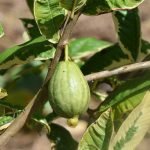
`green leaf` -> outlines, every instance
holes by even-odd
[[[110,150],[122,150],[135,149],[136,147],[140,142],[141,141],[148,130],[150,125],[150,105],[150,91],[148,91],[145,95],[142,101],[131,113],[124,122],[118,131],[116,135],[113,139],[112,143],[110,146]]]
[[[138,93],[135,95],[128,98],[124,101],[113,106],[114,123],[114,125],[115,130],[116,132],[124,121],[125,119],[129,114],[142,100],[144,96],[147,91],[143,91],[143,92]]]
[[[53,43],[57,43],[59,39],[59,30],[64,20],[65,15],[65,11],[61,6],[60,8],[59,0],[35,0],[34,3],[34,13],[35,19],[38,25],[40,31],[42,35],[46,37],[49,41]]]
[[[141,4],[144,0],[87,0],[86,6],[83,12],[85,13],[83,14],[92,15],[96,15],[106,13],[120,9],[132,9],[136,7]]]
[[[142,40],[141,44],[142,42],[142,47],[140,52],[138,60],[141,61],[143,61],[143,59],[146,59],[144,58],[149,57],[150,53],[150,43],[148,41]]]
[[[23,64],[27,63],[33,60],[46,60],[54,57],[55,49],[51,44],[42,37],[38,37],[38,38],[31,40],[23,44],[6,49],[4,52],[1,52],[0,57],[0,70],[9,68],[14,65]]]
[[[22,18],[21,19],[21,20],[25,28],[30,39],[33,39],[38,37],[42,35],[40,33],[38,27],[34,19]]]
[[[2,25],[0,23],[0,38],[4,36],[4,31]]]
[[[135,95],[128,98],[122,102],[114,106],[113,109],[115,112],[116,117],[117,119],[121,118],[118,116],[122,116],[126,113],[131,111],[132,110],[140,103],[144,96],[146,92],[147,91],[142,91],[144,92],[140,92]]]
[[[135,95],[136,96],[138,96],[141,92],[141,94],[149,89],[150,89],[150,80],[149,71],[148,73],[140,77],[134,78],[136,79],[131,79],[127,81],[121,85],[117,87],[113,93],[108,96],[106,100],[102,103],[99,109],[100,112],[102,112],[109,108],[127,100],[128,102],[132,103],[133,106],[135,106],[139,103],[141,99],[136,99]]]
[[[70,131],[68,131],[64,128],[63,127],[56,124],[52,124],[50,125],[51,131],[49,137],[51,141],[53,141],[55,145],[55,149],[60,150],[76,150],[77,148],[78,143],[74,140],[69,132]]]
[[[9,116],[4,116],[0,117],[0,134],[2,134],[4,130],[6,130],[11,124],[14,119],[13,117]]]
[[[117,11],[113,13],[113,19],[115,24],[116,30],[118,34],[119,42],[119,44],[121,48],[124,52],[124,53],[128,55],[131,60],[136,61],[138,57],[141,47],[141,32],[140,23],[140,19],[139,15],[138,10],[136,7],[135,9],[129,10]]]
[[[125,65],[131,63],[131,62],[128,58],[128,56],[124,54],[118,44],[115,44],[111,46],[102,50],[94,55],[89,59],[88,60],[82,67],[83,68],[81,68],[84,74],[90,74],[92,72],[96,72],[100,71],[104,69],[111,69],[119,67],[123,65]]]
[[[97,72],[106,69],[110,70],[118,67],[132,63],[132,61],[133,60],[129,59],[128,55],[123,52],[118,43],[113,45],[105,48],[88,59],[82,67],[83,68],[81,68],[84,74],[90,74],[92,72]],[[141,45],[141,49],[138,57],[138,61],[143,61],[143,59],[147,57],[150,53],[150,43],[148,41],[142,40]],[[75,53],[74,55],[76,55]]]
[[[90,125],[84,134],[79,144],[78,150],[108,150],[108,148],[111,137],[113,130],[113,125],[111,117],[111,112],[112,111],[108,110],[102,114],[101,115],[95,122]]]
[[[81,38],[74,40],[69,43],[69,50],[70,56],[74,59],[75,59],[88,56],[90,54],[95,54],[93,53],[98,52],[104,49],[105,48],[110,47],[108,46],[113,45],[109,42],[103,41],[102,40],[98,40],[94,38]]]
[[[12,121],[14,118],[10,116],[2,116],[4,117],[0,117],[0,126],[2,126]]]
[[[86,0],[60,0],[60,3],[62,7],[68,10],[74,10],[74,12],[75,12],[81,8],[86,2]]]

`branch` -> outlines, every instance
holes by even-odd
[[[85,76],[86,80],[89,81],[96,80],[109,77],[116,75],[117,75],[130,72],[136,71],[142,69],[150,68],[150,61],[145,61],[147,62],[141,62],[128,65],[123,66],[119,68],[112,70],[109,71],[109,70],[99,72],[90,74]]]
[[[63,29],[63,32],[60,40],[57,46],[56,52],[53,60],[49,67],[48,73],[46,79],[44,83],[44,85],[49,81],[52,76],[55,69],[56,65],[58,62],[61,56],[62,52],[62,49],[63,51],[65,45],[68,44],[68,40],[70,37],[71,31],[72,33],[73,28],[77,21],[80,15],[80,13],[79,13],[77,14],[76,14],[72,20],[66,25],[65,29]]]
[[[55,69],[56,65],[61,57],[62,51],[64,49],[64,45],[67,43],[74,26],[78,19],[80,15],[80,13],[77,13],[71,21],[70,19],[64,30],[61,37],[56,49],[56,52],[54,58],[50,64],[46,78],[42,86],[34,97],[30,102],[25,108],[24,110],[13,122],[0,137],[0,150],[4,148],[4,147],[13,136],[22,128],[31,116],[35,109],[39,108],[39,103],[40,103],[42,99],[43,101],[48,98],[48,93],[47,88],[48,82],[51,78]]]

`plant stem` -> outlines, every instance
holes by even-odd
[[[150,61],[145,61],[147,62],[141,62],[128,65],[123,66],[119,68],[112,70],[109,71],[109,70],[98,72],[87,75],[85,77],[87,81],[91,81],[100,79],[105,78],[112,76],[121,74],[135,71],[142,69],[150,68]]]

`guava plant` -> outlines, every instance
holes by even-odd
[[[11,47],[1,52],[0,57],[0,149],[2,149],[15,134],[25,126],[31,129],[44,130],[52,144],[54,149],[63,150],[130,150],[135,149],[149,129],[150,125],[150,73],[149,69],[150,65],[149,57],[150,51],[150,43],[141,38],[141,28],[138,7],[145,0],[50,0],[26,0],[34,19],[24,18],[20,18],[25,28],[25,43]],[[105,14],[111,12],[118,40],[114,43],[89,37],[85,38],[71,39],[71,33],[79,17],[83,14],[92,16]],[[75,141],[70,133],[62,126],[53,122],[57,118],[62,117],[66,118],[66,124],[73,127],[77,127],[79,119],[84,119],[85,114],[88,127],[79,142]],[[101,84],[109,85],[111,91],[107,92],[99,88]],[[94,109],[88,104],[92,101],[92,97],[95,97],[97,104]],[[2,25],[0,25],[0,38],[5,35]]]

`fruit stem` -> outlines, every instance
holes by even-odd
[[[65,61],[68,61],[69,57],[68,56],[68,44],[66,44],[65,47]]]

